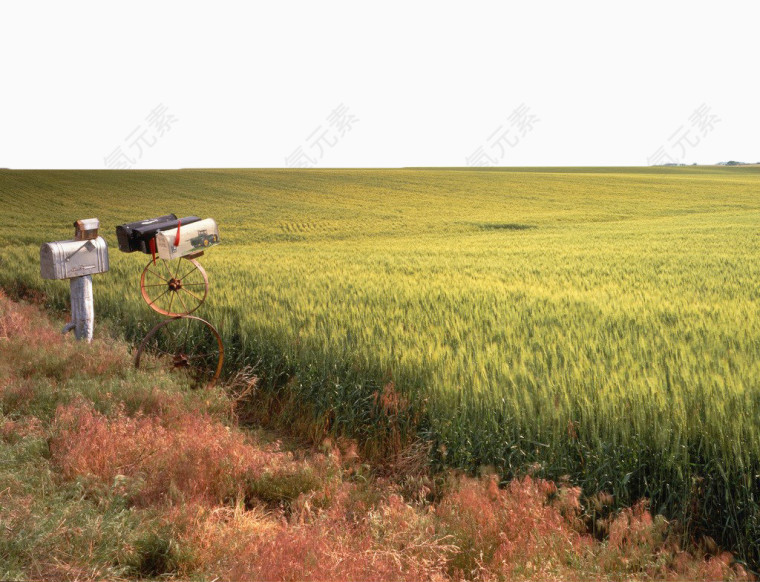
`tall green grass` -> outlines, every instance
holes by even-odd
[[[566,475],[589,491],[610,490],[622,504],[647,496],[655,509],[686,523],[692,532],[714,535],[755,563],[760,563],[760,412],[760,171],[746,168],[608,169],[574,170],[201,170],[146,172],[0,171],[0,195],[6,226],[0,233],[0,284],[11,291],[44,293],[50,306],[65,308],[69,286],[39,279],[38,252],[40,242],[70,237],[72,220],[98,215],[111,250],[111,273],[95,277],[96,318],[107,318],[135,341],[160,319],[140,300],[138,284],[146,256],[119,254],[113,232],[116,224],[170,212],[216,217],[223,242],[201,259],[213,284],[206,304],[196,313],[222,328],[230,368],[255,362],[273,390],[286,390],[322,425],[371,440],[386,437],[391,429],[431,439],[435,462],[472,469],[489,464],[508,476],[531,470],[551,479]],[[379,395],[391,382],[410,404],[384,423]]]

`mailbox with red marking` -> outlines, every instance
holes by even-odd
[[[180,227],[172,229],[159,231],[156,235],[156,243],[158,255],[161,259],[169,260],[196,254],[220,242],[218,226],[214,219],[208,218],[189,224],[185,224],[183,219]]]

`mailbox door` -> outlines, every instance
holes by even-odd
[[[61,243],[57,242],[52,242],[41,245],[40,252],[40,270],[42,279],[55,280],[64,279],[64,264],[61,258],[63,255],[61,248]]]
[[[73,244],[64,245],[65,259],[65,278],[71,278],[86,275],[106,272],[109,268],[108,252],[106,243],[102,236],[92,240],[83,242],[77,241],[79,245]],[[76,241],[69,241],[70,244]]]

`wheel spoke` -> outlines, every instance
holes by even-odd
[[[199,303],[199,304],[203,302],[204,299],[198,296],[194,293],[187,289],[183,286],[182,289],[183,290],[196,299]]]
[[[189,275],[198,269],[198,265],[194,265],[192,269],[183,275],[180,279],[181,280],[182,280]]]
[[[168,261],[162,259],[162,263],[164,267],[167,272],[169,279],[173,278],[172,277],[171,271],[168,264]]]
[[[168,280],[159,275],[148,268],[147,271],[160,279],[166,282],[168,282]]]
[[[189,313],[187,306],[184,301],[181,294],[177,292],[177,296],[179,300],[182,304],[184,311],[185,314]]]
[[[170,291],[168,288],[164,292],[152,300],[147,304],[152,305],[153,305],[163,296]]]
[[[160,283],[162,284],[152,284],[144,285],[142,286],[146,288],[149,287],[164,287],[168,286],[164,283]]]
[[[176,292],[173,292],[170,299],[169,306],[167,310],[168,312],[172,313],[171,309],[173,303],[174,297],[176,294]]]

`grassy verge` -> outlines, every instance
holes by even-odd
[[[243,429],[239,424],[241,396],[255,390],[256,379],[242,372],[222,390],[189,391],[180,375],[138,373],[132,369],[127,346],[102,335],[88,346],[59,334],[59,326],[33,305],[13,302],[0,294],[0,579],[127,579],[148,578],[268,580],[383,579],[646,579],[746,579],[747,572],[707,539],[685,551],[678,545],[678,527],[650,514],[644,502],[614,513],[603,496],[585,500],[579,489],[529,477],[503,484],[486,471],[480,479],[453,474],[431,475],[420,462],[408,462],[381,477],[359,456],[357,442],[324,440],[317,448],[294,447],[261,430]],[[596,511],[604,530],[589,531],[589,516]],[[383,393],[384,406],[392,406],[393,394]]]

